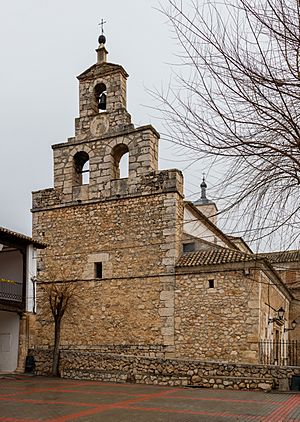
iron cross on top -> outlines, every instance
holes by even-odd
[[[104,24],[108,23],[107,22],[106,20],[105,22],[103,18],[99,24],[101,27],[102,35],[104,32]]]

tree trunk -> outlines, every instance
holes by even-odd
[[[57,319],[59,320],[55,320],[55,336],[53,354],[52,371],[52,375],[55,376],[59,376],[59,370],[58,372],[59,366],[59,350],[60,344],[61,324],[61,319]]]

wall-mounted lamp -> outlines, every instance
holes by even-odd
[[[291,323],[291,328],[284,328],[284,332],[290,331],[295,329],[297,324],[296,320],[293,320]]]
[[[268,322],[269,324],[275,322],[282,322],[284,321],[284,317],[285,311],[281,306],[277,311],[277,315],[279,316],[273,318],[269,318]]]

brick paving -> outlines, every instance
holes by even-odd
[[[129,384],[120,384],[86,381],[69,380],[39,377],[14,376],[0,378],[0,422],[33,422],[42,421],[53,422],[76,421],[88,422],[92,421],[109,422],[184,422],[237,421],[256,421],[269,422],[300,421],[300,394],[287,394],[206,389],[178,388]]]

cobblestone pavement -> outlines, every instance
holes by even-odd
[[[300,394],[286,394],[221,390],[178,388],[129,384],[120,384],[86,381],[68,380],[40,377],[15,376],[0,379],[0,421],[32,422],[41,421],[53,422],[76,421],[123,422],[178,422],[243,421],[280,422],[287,421],[300,421]]]

